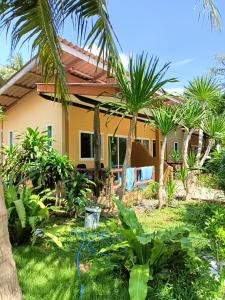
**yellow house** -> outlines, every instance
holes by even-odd
[[[36,58],[32,59],[7,82],[0,89],[0,105],[2,105],[5,111],[5,116],[1,123],[1,143],[11,145],[16,142],[17,135],[23,133],[28,126],[34,128],[38,127],[40,131],[47,131],[47,134],[53,138],[53,146],[61,153],[67,153],[75,165],[83,164],[88,168],[94,167],[93,150],[93,108],[98,104],[107,100],[107,96],[109,92],[115,91],[116,87],[114,79],[107,79],[107,67],[100,61],[97,66],[97,57],[65,40],[61,39],[60,41],[63,53],[62,57],[62,61],[65,67],[70,97],[70,102],[67,113],[59,102],[53,101],[52,95],[54,88],[53,84],[46,85],[42,83],[41,69],[37,64]],[[101,106],[100,110],[101,144],[102,151],[101,158],[102,164],[106,167],[118,167],[122,166],[125,154],[126,142],[130,121],[129,117],[123,119],[115,135],[116,128],[121,118],[119,114],[112,119],[107,126],[107,117],[105,108]],[[153,127],[145,124],[145,115],[139,113],[137,126],[136,141],[142,145],[149,157],[148,165],[154,164],[156,168],[156,177],[159,163],[160,135]],[[143,158],[136,155],[133,161],[138,165]]]

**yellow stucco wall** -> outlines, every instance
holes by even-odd
[[[93,132],[93,119],[94,113],[85,109],[71,106],[69,109],[69,157],[73,160],[75,164],[84,163],[89,168],[93,167],[94,165],[93,159],[86,160],[84,159],[80,159],[80,131]],[[100,115],[100,122],[101,132],[103,139],[103,147],[104,155],[102,161],[104,163],[104,167],[108,165],[108,136],[113,135],[120,119],[119,117],[115,117],[106,127],[106,122],[107,118],[102,112]],[[155,139],[155,130],[149,126],[144,126],[144,122],[138,122],[137,129],[137,138],[148,139],[150,140],[150,155],[152,150],[152,140]],[[121,123],[115,136],[123,136],[127,138],[130,121],[129,119],[124,119]]]
[[[24,132],[27,127],[31,127],[34,128],[38,127],[40,131],[45,131],[48,125],[52,125],[53,131],[53,138],[54,140],[53,145],[58,151],[62,152],[62,108],[60,104],[52,101],[48,101],[37,95],[36,91],[32,91],[32,92],[26,95],[13,106],[5,112],[5,116],[3,120],[3,143],[8,144],[9,138],[9,131],[13,131],[14,139],[16,143],[15,136]]]

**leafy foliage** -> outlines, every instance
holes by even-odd
[[[70,175],[69,179],[64,182],[64,189],[66,201],[66,204],[68,211],[78,213],[83,210],[85,206],[88,202],[88,196],[91,192],[90,186],[91,187],[93,187],[94,183],[90,180],[87,178],[86,174],[84,174],[77,172],[73,171]]]
[[[167,200],[168,204],[170,204],[174,198],[176,191],[176,183],[170,178],[167,183],[166,188]]]
[[[8,214],[10,238],[12,243],[25,243],[30,240],[31,237],[38,225],[39,225],[49,217],[49,210],[55,207],[45,205],[45,201],[51,198],[52,194],[50,190],[46,190],[39,194],[38,195],[33,193],[33,190],[27,187],[23,187],[18,190],[13,186],[11,185],[5,188],[5,196],[6,206]]]
[[[3,151],[3,156],[4,158],[1,165],[1,172],[3,179],[6,184],[11,184],[18,185],[30,179],[32,185],[41,189],[49,188],[54,189],[55,187],[55,183],[59,180],[65,180],[70,174],[73,169],[73,167],[67,156],[59,154],[56,150],[48,147],[49,138],[47,137],[46,132],[39,132],[38,129],[27,128],[25,133],[26,134],[18,137],[18,142],[12,147],[4,146]]]
[[[43,79],[47,83],[53,76],[55,83],[55,93],[61,101],[65,104],[67,91],[65,72],[62,63],[60,59],[62,52],[61,46],[58,37],[68,17],[72,17],[74,29],[81,41],[85,39],[91,49],[96,42],[99,49],[99,55],[106,59],[110,58],[112,63],[117,55],[116,46],[114,40],[114,34],[112,26],[110,22],[106,4],[106,0],[78,0],[74,1],[50,0],[48,1],[36,0],[30,1],[5,1],[0,8],[0,29],[5,28],[11,32],[12,40],[12,48],[14,48],[20,43],[24,43],[30,40],[32,41],[32,49],[38,56],[39,62],[42,68]],[[91,22],[93,26],[86,26],[91,24],[87,22]]]
[[[133,210],[125,208],[119,201],[115,201],[119,211],[119,215],[122,225],[120,231],[125,241],[116,245],[112,245],[100,251],[100,253],[109,253],[109,260],[105,258],[105,268],[109,267],[113,269],[121,267],[130,273],[129,287],[130,299],[134,300],[145,299],[148,291],[148,285],[150,281],[156,279],[162,272],[167,279],[166,273],[173,268],[179,267],[181,269],[186,269],[187,267],[186,262],[188,258],[195,259],[195,255],[191,245],[191,240],[189,237],[189,231],[185,228],[179,228],[172,230],[168,230],[146,234],[138,220]],[[119,253],[113,253],[119,249],[122,249]],[[115,255],[117,255],[117,263],[115,260]],[[93,263],[98,265],[98,260]]]
[[[164,136],[168,135],[168,134],[178,126],[179,122],[180,115],[178,107],[175,107],[162,105],[159,108],[155,108],[150,111],[152,112],[155,122],[155,127],[160,129],[161,134]]]
[[[13,56],[9,59],[9,63],[3,66],[0,66],[0,78],[4,79],[3,80],[3,83],[8,80],[11,76],[21,69],[23,65],[23,59],[21,54],[18,54]],[[1,82],[0,85],[1,87]]]

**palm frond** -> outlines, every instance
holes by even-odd
[[[202,13],[206,13],[207,14],[210,21],[212,25],[216,26],[217,28],[221,29],[220,16],[219,11],[215,4],[213,0],[199,0],[201,4],[203,9],[200,10],[199,18],[200,16],[201,18]]]
[[[210,114],[211,115],[208,115],[204,118],[202,126],[203,131],[211,138],[215,139],[219,139],[224,138],[225,128],[225,122],[224,117]]]
[[[159,61],[158,57],[151,57],[149,61],[148,56],[143,53],[141,55],[136,57],[137,58],[130,57],[129,62],[129,69],[128,74],[121,63],[118,64],[116,71],[117,80],[118,84],[121,94],[126,103],[126,108],[129,113],[135,113],[139,112],[142,108],[148,108],[152,106],[153,102],[157,97],[157,94],[164,85],[168,83],[177,81],[176,78],[171,78],[165,79],[166,72],[168,71],[170,64],[166,64],[160,68],[158,66]]]
[[[221,96],[220,87],[220,86],[217,80],[211,77],[205,76],[201,76],[203,77],[198,77],[189,82],[184,91],[184,96],[185,96],[190,99],[195,100],[202,102],[202,104],[207,104],[210,106],[214,106],[218,101]]]
[[[171,131],[176,129],[180,121],[181,115],[180,115],[178,107],[172,106],[168,106],[162,105],[161,107],[153,109],[151,111],[153,115],[154,119],[154,126],[159,129],[162,135],[164,136],[168,135]]]
[[[65,73],[61,60],[62,52],[58,36],[67,18],[71,16],[77,20],[75,28],[77,35],[86,38],[86,43],[91,49],[96,42],[99,49],[99,57],[106,59],[116,58],[117,54],[116,46],[114,42],[114,35],[108,14],[105,0],[73,0],[68,1],[62,0],[37,0],[15,1],[5,0],[0,11],[0,28],[7,28],[7,33],[12,35],[12,48],[14,49],[18,44],[22,44],[30,40],[32,44],[32,48],[33,52],[37,53],[38,59],[41,66],[44,82],[47,83],[54,78],[55,85],[55,94],[62,103],[66,104],[67,87]],[[88,33],[86,23],[92,19],[93,25]]]

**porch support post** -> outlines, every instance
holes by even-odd
[[[69,111],[68,113],[69,107],[66,108],[62,106],[62,153],[65,154],[69,155]]]
[[[161,144],[161,137],[160,130],[158,129],[156,129],[156,161],[155,166],[156,164],[155,173],[155,180],[158,181],[159,181],[159,176],[160,160]]]
[[[99,178],[101,166],[101,143],[100,124],[100,111],[98,106],[95,106],[94,115],[94,138],[94,176],[96,187],[96,196],[99,197],[100,191],[100,178]]]

